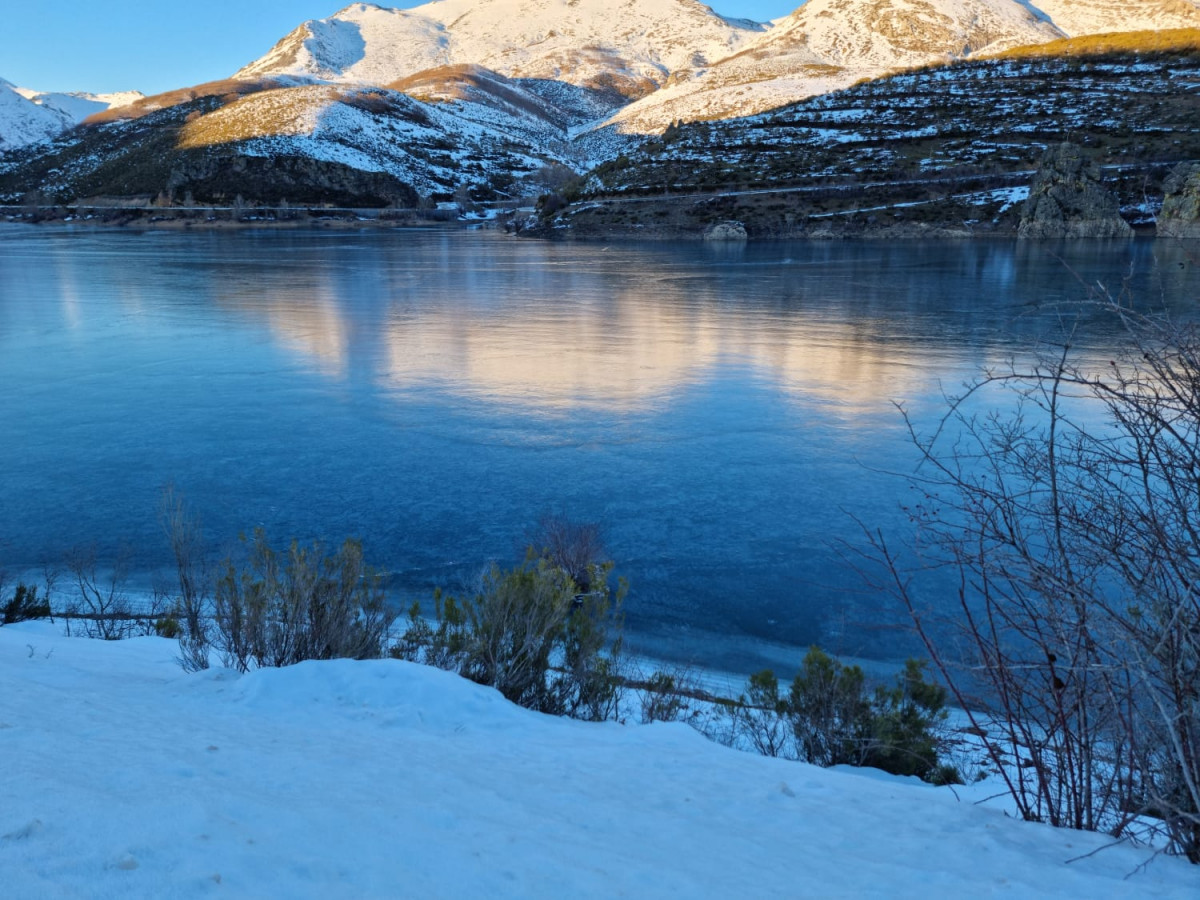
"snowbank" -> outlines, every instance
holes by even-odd
[[[174,663],[175,643],[153,637],[116,643],[63,638],[55,625],[31,623],[0,628],[0,757],[5,766],[0,798],[0,871],[6,897],[650,897],[945,896],[1196,897],[1200,871],[1174,859],[1151,860],[1149,851],[1121,846],[1069,863],[1106,845],[1105,838],[1009,820],[1000,811],[961,802],[948,789],[758,757],[715,746],[684,725],[595,725],[549,718],[509,705],[498,694],[437,670],[392,661],[312,663],[240,676],[225,670],[186,676]]]

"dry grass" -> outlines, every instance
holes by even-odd
[[[1200,51],[1200,29],[1169,29],[1163,30],[1110,33],[1069,38],[1042,44],[1023,46],[1009,49],[986,57],[1000,59],[1058,57],[1078,57],[1101,56],[1119,53],[1143,53],[1190,52]]]
[[[186,123],[180,131],[176,147],[182,150],[235,143],[270,136],[307,134],[312,132],[318,112],[341,99],[342,90],[329,86],[305,86],[278,89],[240,97],[234,102]]]
[[[405,94],[421,102],[432,103],[457,101],[464,102],[477,102],[498,101],[524,113],[539,118],[546,118],[549,112],[537,101],[513,87],[508,78],[487,68],[469,64],[458,64],[423,71],[386,85],[387,89]]]
[[[224,79],[175,90],[143,98],[129,105],[104,111],[91,115],[83,121],[83,125],[101,125],[116,121],[137,119],[154,112],[209,97],[221,97],[223,102],[228,103],[249,95],[278,88],[281,82],[273,77],[249,80]]]

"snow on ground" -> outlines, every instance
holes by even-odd
[[[0,806],[0,865],[6,898],[101,897],[799,897],[1196,897],[1200,869],[1126,846],[1105,849],[1106,838],[1024,823],[957,799],[953,792],[875,774],[826,770],[724,749],[683,725],[599,725],[546,717],[512,706],[495,693],[438,670],[395,661],[311,663],[241,676],[222,669],[188,676],[174,663],[175,643],[153,637],[113,643],[61,637],[57,625],[30,623],[0,628],[0,758],[6,763]]]

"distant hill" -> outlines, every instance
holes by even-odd
[[[1020,201],[1047,147],[1069,138],[1101,166],[1133,225],[1149,221],[1161,201],[1163,176],[1175,162],[1200,158],[1200,29],[1068,39],[1048,45],[1012,49],[994,57],[899,73],[752,117],[682,125],[595,169],[568,196],[577,202],[548,219],[549,233],[587,235],[695,236],[708,226],[728,219],[743,222],[751,237],[956,234],[1015,231]]]

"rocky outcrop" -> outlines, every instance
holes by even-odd
[[[284,199],[305,205],[328,205],[351,207],[415,206],[418,198],[412,187],[385,173],[364,171],[344,164],[291,155],[269,157],[245,156],[232,152],[206,153],[182,153],[175,160],[166,186],[177,197],[191,192],[196,200],[230,201],[239,195],[250,201],[276,203]]]
[[[1103,186],[1099,167],[1085,156],[1081,148],[1067,142],[1047,150],[1030,189],[1030,195],[1023,208],[1017,236],[1024,239],[1068,238],[1118,238],[1132,236],[1132,228],[1121,218],[1117,196]]]
[[[1191,162],[1178,164],[1164,182],[1164,198],[1162,210],[1157,220],[1157,233],[1159,237],[1182,238],[1200,238],[1200,163]]]
[[[748,241],[747,231],[743,223],[736,221],[725,221],[708,226],[703,233],[703,240],[715,242]]]

